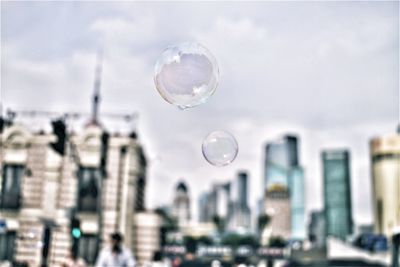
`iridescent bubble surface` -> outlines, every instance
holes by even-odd
[[[206,160],[211,164],[217,166],[225,166],[233,162],[236,157],[238,153],[238,145],[236,140],[234,136],[228,132],[223,130],[217,130],[209,133],[203,141],[202,146],[202,152]]]
[[[170,47],[165,50],[157,62],[155,68],[154,80],[157,89],[161,96],[169,103],[177,106],[182,109],[193,107],[203,103],[214,93],[218,85],[219,73],[218,66],[215,58],[205,47],[197,43],[184,43],[179,45]]]

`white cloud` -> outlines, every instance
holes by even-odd
[[[102,18],[98,19],[91,24],[89,28],[90,30],[100,34],[105,42],[119,48],[124,47],[130,46],[134,47],[152,42],[155,42],[157,38],[155,26],[156,27],[154,18],[150,16],[143,16],[136,19],[136,20],[125,18],[113,17],[115,18]]]

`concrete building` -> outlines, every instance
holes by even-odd
[[[154,212],[138,212],[135,216],[135,239],[134,250],[140,266],[145,266],[151,262],[156,251],[160,251],[161,237],[161,228],[163,224],[163,221],[161,216]]]
[[[136,211],[144,208],[144,199],[146,168],[146,162],[142,147],[134,133],[123,135],[109,135],[98,119],[101,65],[96,67],[95,93],[93,99],[93,111],[90,120],[81,132],[75,134],[69,131],[62,120],[52,121],[53,133],[32,132],[28,125],[9,120],[5,128],[0,127],[0,223],[2,230],[0,234],[0,262],[4,260],[26,262],[32,267],[41,266],[60,266],[68,256],[71,248],[78,252],[79,256],[85,259],[88,264],[93,264],[99,251],[106,243],[111,233],[118,231],[124,235],[124,244],[132,249],[135,243],[134,219]],[[2,126],[4,126],[4,121],[1,117]]]
[[[371,163],[373,190],[373,197],[374,217],[375,221],[374,226],[375,233],[383,234],[389,237],[392,235],[395,228],[400,226],[400,128],[398,133],[381,137],[373,138],[370,143]]]
[[[66,144],[64,154],[60,154],[51,146],[57,142],[55,134],[33,134],[24,126],[14,125],[6,129],[1,135],[0,179],[1,189],[1,201],[0,218],[5,221],[7,230],[8,242],[14,244],[13,259],[35,266],[45,263],[49,266],[60,266],[61,262],[68,254],[73,241],[70,234],[71,215],[80,220],[79,254],[90,263],[94,262],[98,251],[112,232],[118,231],[125,235],[125,245],[132,247],[132,239],[133,221],[137,197],[144,188],[138,187],[139,179],[145,177],[145,166],[141,147],[137,140],[129,137],[109,137],[107,145],[107,153],[104,154],[102,139],[104,131],[97,125],[89,125],[81,134],[71,136]]]
[[[180,227],[188,225],[190,222],[191,218],[190,199],[187,185],[182,181],[178,183],[176,187],[175,194],[172,207],[172,215],[176,218],[177,222]]]
[[[289,239],[291,235],[291,223],[290,200],[289,193],[286,187],[277,185],[275,185],[270,187],[268,191],[266,191],[265,196],[265,213],[271,218],[270,222],[267,227],[269,231],[269,236],[278,237]]]
[[[353,231],[352,208],[351,195],[350,168],[350,153],[346,150],[328,150],[322,152],[323,170],[324,184],[323,182],[324,194],[324,206],[326,229],[326,236],[332,236],[345,240],[347,236],[351,235]]]

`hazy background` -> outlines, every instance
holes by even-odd
[[[200,192],[209,188],[214,180],[222,181],[232,179],[239,169],[247,169],[250,173],[250,204],[254,209],[256,200],[260,197],[263,172],[264,144],[284,133],[296,133],[300,136],[301,164],[305,167],[306,183],[306,211],[322,207],[322,176],[320,149],[337,147],[350,149],[353,196],[353,212],[357,223],[369,223],[372,219],[370,197],[371,192],[368,142],[372,136],[393,132],[399,119],[399,2],[320,2],[208,3],[74,2],[6,2],[1,1],[1,100],[4,108],[89,112],[94,76],[95,55],[99,45],[104,47],[103,77],[101,111],[106,112],[139,111],[138,130],[150,162],[147,195],[149,207],[171,202],[175,182],[182,177],[187,179],[192,197],[192,208],[197,210],[197,198]],[[158,95],[153,82],[153,67],[164,48],[185,41],[197,41],[207,47],[217,59],[220,69],[220,86],[205,105],[182,111],[167,103]],[[236,136],[240,150],[235,163],[223,168],[211,166],[201,156],[201,142],[207,133],[216,129],[226,129]]]

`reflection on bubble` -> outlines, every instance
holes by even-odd
[[[226,131],[220,130],[216,130],[218,131],[214,131],[207,135],[203,142],[202,147],[202,151],[205,158],[210,164],[217,166],[224,166],[229,164],[236,158],[238,151],[238,145],[236,140],[233,135]]]
[[[204,47],[197,43],[183,43],[183,44],[167,48],[162,54],[155,67],[155,74],[154,79],[157,90],[166,101],[183,109],[196,106],[205,102],[215,91],[218,84],[219,72],[216,60],[212,54]]]

